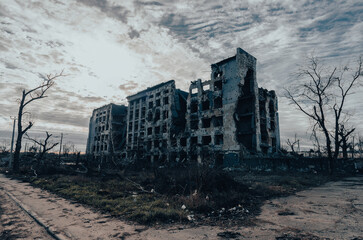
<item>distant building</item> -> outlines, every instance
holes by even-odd
[[[238,47],[236,55],[211,65],[211,80],[203,81],[199,79],[191,82],[188,93],[175,88],[174,79],[146,89],[128,97],[128,107],[114,105],[110,105],[94,110],[90,123],[90,132],[87,152],[97,154],[109,152],[112,144],[108,136],[113,135],[113,146],[117,146],[118,152],[126,151],[128,160],[133,161],[141,160],[159,164],[192,161],[204,162],[211,165],[231,165],[246,157],[253,155],[269,155],[277,152],[280,147],[280,140],[277,96],[274,91],[258,88],[256,77],[256,58]],[[113,133],[112,129],[107,128],[107,124],[111,126],[111,115],[113,119],[112,123],[125,130]],[[121,109],[112,113],[112,109]]]
[[[120,153],[125,151],[126,137],[126,124],[127,108],[126,106],[113,104],[112,103],[101,107],[94,110],[89,124],[89,133],[87,143],[86,153],[91,154],[98,155],[114,153]]]
[[[173,79],[167,82],[162,83],[142,91],[131,96],[127,97],[129,105],[128,107],[127,128],[127,155],[130,160],[143,158],[151,162],[163,162],[168,161],[172,158],[174,153],[177,149],[177,135],[185,131],[185,123],[186,101],[187,93],[175,88],[175,83]]]

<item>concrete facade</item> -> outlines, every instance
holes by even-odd
[[[188,161],[196,161],[213,165],[230,165],[239,160],[252,155],[270,155],[278,151],[280,147],[280,140],[277,96],[274,91],[258,88],[256,77],[256,58],[239,48],[234,56],[211,65],[211,79],[204,82],[200,79],[191,82],[188,93],[177,89],[173,80],[159,84],[128,97],[127,118],[123,122],[126,133],[126,142],[124,146],[129,161],[136,161],[144,158],[147,162],[161,164]],[[94,136],[90,134],[90,140]]]
[[[113,104],[112,103],[101,107],[94,110],[92,115],[90,119],[89,128],[89,133],[87,142],[86,153],[88,154],[92,154],[96,156],[113,153],[120,153],[125,152],[126,138],[126,123],[127,109],[125,106]]]

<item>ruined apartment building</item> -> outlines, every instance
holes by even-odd
[[[96,156],[113,153],[121,153],[125,151],[126,137],[126,124],[127,107],[114,104],[113,103],[101,107],[94,110],[92,115],[90,119],[89,128],[89,133],[87,142],[86,153],[88,154],[92,154]],[[125,152],[123,156],[126,156]]]
[[[187,93],[175,88],[175,80],[170,81],[156,85],[131,96],[127,97],[128,101],[127,134],[127,156],[129,160],[144,159],[149,162],[162,162],[169,161],[171,156],[178,151],[177,142],[178,136],[185,132],[185,118]]]
[[[256,58],[238,47],[236,55],[211,65],[211,79],[206,81],[198,80],[191,82],[188,93],[175,88],[174,80],[159,84],[128,97],[127,120],[122,124],[125,124],[126,145],[127,159],[132,160],[142,159],[155,163],[190,161],[206,162],[212,165],[228,165],[250,155],[269,154],[276,153],[280,146],[278,107],[277,97],[274,91],[258,88],[256,77]]]

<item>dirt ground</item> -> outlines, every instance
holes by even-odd
[[[76,203],[64,199],[37,188],[32,187],[28,184],[7,178],[0,174],[0,217],[1,221],[0,228],[0,239],[51,239],[42,228],[29,217],[7,196],[6,192],[11,194],[23,207],[27,209],[43,223],[47,226],[61,239],[155,239],[159,240],[168,239],[284,239],[349,239],[353,240],[363,239],[363,177],[354,177],[335,182],[331,182],[316,188],[299,192],[293,196],[275,199],[264,204],[261,214],[254,221],[254,226],[238,226],[231,228],[224,228],[216,226],[168,225],[149,227],[119,220]]]

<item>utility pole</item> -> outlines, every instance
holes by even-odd
[[[15,125],[17,118],[15,117],[11,117],[10,115],[10,117],[13,121],[13,129],[12,134],[11,147],[10,154],[9,165],[9,169],[13,168],[12,167],[13,155],[13,149],[14,137],[15,129]]]
[[[63,133],[61,133],[60,147],[59,152],[59,161],[60,163],[61,153],[62,147]]]

